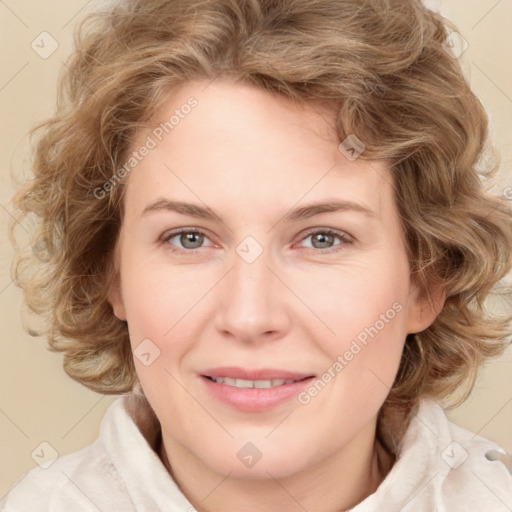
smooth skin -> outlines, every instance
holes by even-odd
[[[392,464],[392,457],[376,442],[376,418],[395,378],[407,334],[422,331],[432,323],[439,309],[433,310],[412,280],[390,174],[385,161],[348,160],[339,150],[334,127],[334,113],[314,105],[302,106],[249,85],[218,80],[189,82],[172,93],[155,118],[154,127],[166,120],[192,96],[198,103],[139,163],[127,179],[124,201],[125,212],[116,250],[119,281],[109,295],[116,317],[127,321],[133,349],[148,338],[161,352],[149,366],[135,358],[136,371],[146,395],[162,426],[162,460],[197,511],[339,511],[353,506],[377,489]],[[210,395],[201,376],[205,369],[223,366],[282,369],[321,376],[364,329],[372,325],[396,302],[403,308],[306,406],[294,398],[268,411],[242,412]],[[290,212],[314,202],[345,201],[343,209],[299,218],[286,217]],[[182,201],[212,210],[218,218],[204,219],[170,209],[170,201]],[[250,441],[263,457],[251,468],[243,464],[236,453]],[[249,264],[237,250],[246,237],[264,252]],[[143,144],[152,130],[140,130],[133,141],[134,151]],[[187,228],[188,236],[174,233],[178,228]]]

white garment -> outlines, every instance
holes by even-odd
[[[195,510],[176,485],[153,449],[159,429],[158,423],[154,418],[147,402],[136,404],[136,396],[128,395],[113,402],[103,418],[99,438],[91,445],[79,451],[59,457],[47,470],[37,466],[18,481],[0,504],[0,512],[99,512],[191,512]],[[442,408],[434,401],[422,400],[416,416],[412,419],[406,432],[395,464],[376,492],[352,509],[354,512],[512,512],[512,478],[503,462],[486,460],[485,454],[490,450],[503,451],[495,443],[476,435],[449,422]]]

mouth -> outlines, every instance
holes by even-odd
[[[208,370],[200,375],[210,396],[218,400],[223,404],[242,411],[253,412],[261,412],[269,410],[294,399],[307,386],[315,379],[315,375],[311,374],[292,372],[285,370],[249,370],[240,368],[228,367]]]
[[[282,379],[260,380],[241,379],[228,377],[221,377],[203,376],[205,377],[213,382],[239,388],[248,388],[267,389],[300,382],[311,377],[306,377],[299,379]]]

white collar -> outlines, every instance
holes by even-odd
[[[503,451],[498,445],[449,422],[442,407],[432,400],[424,400],[420,402],[417,413],[412,419],[402,440],[396,462],[375,493],[353,508],[351,512],[380,512],[384,511],[419,512],[471,512],[512,510],[512,479],[503,462],[488,460],[485,455],[490,450]],[[194,509],[169,474],[154,449],[160,432],[158,420],[145,398],[130,394],[114,402],[106,413],[101,426],[100,438],[120,476],[124,481],[137,512],[152,512],[159,510],[178,512],[188,512]]]

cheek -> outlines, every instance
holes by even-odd
[[[303,292],[316,317],[328,327],[332,335],[327,335],[325,347],[329,353],[338,355],[340,351],[348,350],[352,340],[357,340],[362,346],[370,340],[379,338],[381,344],[401,343],[405,336],[406,315],[409,289],[407,273],[394,267],[377,266],[332,272],[321,281],[315,280],[315,286],[308,290],[302,285]]]
[[[182,398],[182,390],[173,378],[178,376],[184,359],[200,338],[206,316],[203,309],[207,303],[205,295],[215,282],[211,275],[207,273],[185,271],[183,267],[174,267],[155,265],[149,261],[143,262],[142,258],[126,258],[122,287],[130,340],[133,352],[136,372],[147,396],[156,408],[162,399],[160,390],[167,389],[166,393],[179,402]]]
[[[149,259],[137,258],[126,259],[122,284],[123,297],[128,323],[131,330],[139,336],[148,336],[152,335],[163,339],[183,317],[197,305],[208,290],[215,282],[208,272],[193,271],[183,266],[172,266],[154,262]]]
[[[408,266],[382,264],[381,266],[372,266],[352,272],[338,273],[337,278],[324,281],[324,293],[314,292],[314,303],[318,308],[318,313],[334,334],[318,338],[324,353],[328,356],[329,364],[320,378],[334,403],[343,404],[357,416],[361,413],[361,403],[369,414],[379,408],[392,387],[400,362],[406,336],[407,314],[409,293]],[[305,396],[303,401],[308,401],[309,397]]]
[[[178,376],[176,370],[188,348],[189,339],[182,330],[186,327],[186,313],[191,307],[189,303],[189,293],[180,292],[180,286],[170,286],[173,275],[166,275],[161,272],[150,272],[142,264],[124,275],[130,276],[123,280],[123,293],[130,340],[136,372],[145,394],[156,411],[158,416],[172,404],[186,403],[186,397],[182,397],[182,391],[175,380]]]

